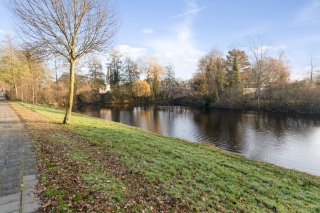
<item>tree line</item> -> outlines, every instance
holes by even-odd
[[[129,56],[125,56],[117,50],[113,50],[108,56],[107,61],[104,65],[100,58],[91,56],[83,62],[76,65],[75,86],[76,95],[73,101],[77,103],[94,104],[147,104],[151,103],[214,107],[236,109],[253,109],[275,111],[290,111],[319,113],[320,105],[320,77],[314,70],[307,78],[294,81],[290,80],[290,69],[289,62],[282,51],[276,58],[267,55],[267,50],[264,46],[253,43],[250,54],[253,55],[253,60],[249,60],[248,54],[244,51],[236,48],[231,49],[225,57],[219,50],[213,49],[201,57],[198,62],[198,69],[190,80],[176,79],[174,68],[171,64],[164,66],[160,64],[156,57],[145,56],[135,60]],[[0,65],[2,82],[8,85],[8,96],[13,99],[37,103],[52,103],[65,108],[67,101],[69,83],[68,79],[58,79],[58,70],[66,69],[64,63],[54,63],[50,72],[47,64],[35,53],[25,46],[15,47],[12,41],[9,37],[1,49],[1,56]],[[81,67],[87,67],[87,74],[81,74]]]
[[[144,56],[135,60],[129,56],[123,54],[115,49],[108,56],[103,63],[101,57],[91,56],[75,65],[75,96],[73,102],[83,104],[170,104],[213,107],[235,109],[251,109],[275,111],[290,111],[316,113],[320,113],[320,76],[316,71],[310,70],[310,75],[303,79],[294,81],[290,80],[290,63],[282,51],[277,57],[268,56],[266,47],[252,41],[249,54],[253,56],[251,61],[246,52],[237,48],[232,48],[225,57],[220,50],[214,49],[202,56],[198,62],[198,68],[191,79],[185,80],[176,77],[173,64],[162,66],[156,57]],[[35,52],[26,46],[15,46],[11,38],[7,38],[1,47],[0,74],[2,85],[7,85],[8,91],[8,98],[36,103],[47,103],[66,108],[69,84],[68,77],[64,79],[58,77],[67,67],[67,63],[60,59],[50,60],[51,66]],[[81,68],[87,68],[87,74],[81,73]]]
[[[312,56],[311,63],[310,77],[294,81],[290,80],[290,69],[289,62],[283,52],[276,57],[271,57],[268,53],[268,45],[259,37],[249,38],[249,47],[246,53],[242,48],[231,48],[225,57],[220,50],[213,49],[199,59],[198,68],[191,79],[185,80],[176,78],[173,64],[163,65],[155,57],[145,56],[135,60],[115,50],[110,52],[112,42],[119,25],[116,12],[110,5],[108,1],[88,0],[44,1],[4,0],[6,6],[16,20],[17,34],[20,39],[16,44],[9,38],[2,43],[0,57],[0,83],[1,89],[7,89],[7,98],[36,103],[49,103],[67,108],[63,123],[69,123],[72,108],[75,103],[105,104],[170,103],[182,105],[204,106],[237,109],[250,109],[280,111],[291,111],[319,113],[320,109],[319,91],[320,77],[313,68]],[[107,54],[109,58],[105,70],[100,54]],[[84,67],[88,70],[88,75],[80,74]],[[66,74],[61,72],[67,70]]]

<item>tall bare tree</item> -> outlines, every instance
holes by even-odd
[[[115,11],[110,5],[109,1],[93,0],[3,0],[13,15],[16,19],[19,35],[25,42],[42,49],[42,51],[51,55],[60,55],[67,59],[70,65],[70,82],[67,108],[63,123],[66,124],[70,122],[70,118],[72,107],[72,103],[74,92],[75,73],[74,69],[77,60],[88,53],[98,53],[109,49],[119,25],[117,20]]]
[[[43,72],[44,68],[42,60],[39,56],[35,50],[27,46],[26,46],[22,48],[24,49],[19,50],[19,58],[25,65],[27,70],[31,75],[30,74],[31,79],[32,97],[33,108],[34,108],[34,104],[38,101],[35,100],[37,95],[36,92],[36,90],[39,85],[38,86],[40,79],[40,72]]]
[[[16,98],[18,97],[18,85],[20,81],[21,83],[21,74],[23,67],[22,63],[18,60],[17,55],[17,47],[15,46],[13,41],[11,37],[8,37],[2,42],[6,44],[4,47],[0,48],[1,55],[0,58],[0,78],[4,81],[10,85],[10,89],[12,88],[14,89],[14,93]]]
[[[257,88],[257,93],[258,109],[260,109],[260,99],[261,89],[264,85],[267,78],[266,79],[267,74],[266,71],[267,70],[265,60],[266,60],[269,49],[269,45],[267,41],[261,36],[257,35],[259,36],[253,37],[249,37],[249,47],[251,52],[253,56],[253,63],[252,72],[251,74],[253,78],[253,80]]]
[[[151,96],[154,101],[158,96],[160,92],[161,81],[163,78],[165,74],[165,68],[159,64],[159,63],[156,57],[154,57],[150,56],[152,57],[147,57],[143,59],[140,59],[140,68],[141,72],[145,74],[146,80],[150,85],[151,89]]]
[[[313,80],[314,76],[314,72],[313,57],[311,53],[310,60],[310,85],[311,87]]]

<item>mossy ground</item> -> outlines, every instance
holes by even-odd
[[[226,152],[215,147],[185,141],[155,134],[136,128],[113,122],[94,118],[74,113],[71,118],[71,125],[61,125],[64,115],[64,111],[40,105],[36,105],[33,111],[30,104],[20,104],[12,101],[11,106],[21,115],[33,139],[38,161],[41,179],[39,189],[42,189],[43,210],[55,212],[152,212],[320,212],[320,177],[315,176],[265,163],[247,159],[240,155]]]

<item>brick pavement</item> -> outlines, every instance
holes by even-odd
[[[36,212],[40,205],[35,193],[35,186],[39,183],[36,175],[37,173],[35,166],[35,160],[33,157],[33,153],[30,148],[30,140],[27,133],[24,131],[24,127],[22,123],[3,97],[0,97],[0,213],[5,213],[18,212],[23,213]]]

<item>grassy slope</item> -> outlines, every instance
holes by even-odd
[[[20,114],[32,136],[39,160],[39,166],[41,178],[41,184],[38,188],[43,189],[44,211],[72,211],[76,212],[85,211],[139,212],[143,211],[148,212],[294,212],[320,212],[320,177],[314,176],[265,163],[249,160],[239,155],[226,152],[216,148],[149,133],[137,128],[99,119],[92,118],[78,114],[72,114],[72,125],[60,125],[64,115],[63,111],[39,105],[33,111],[30,104],[11,103],[12,107]]]

